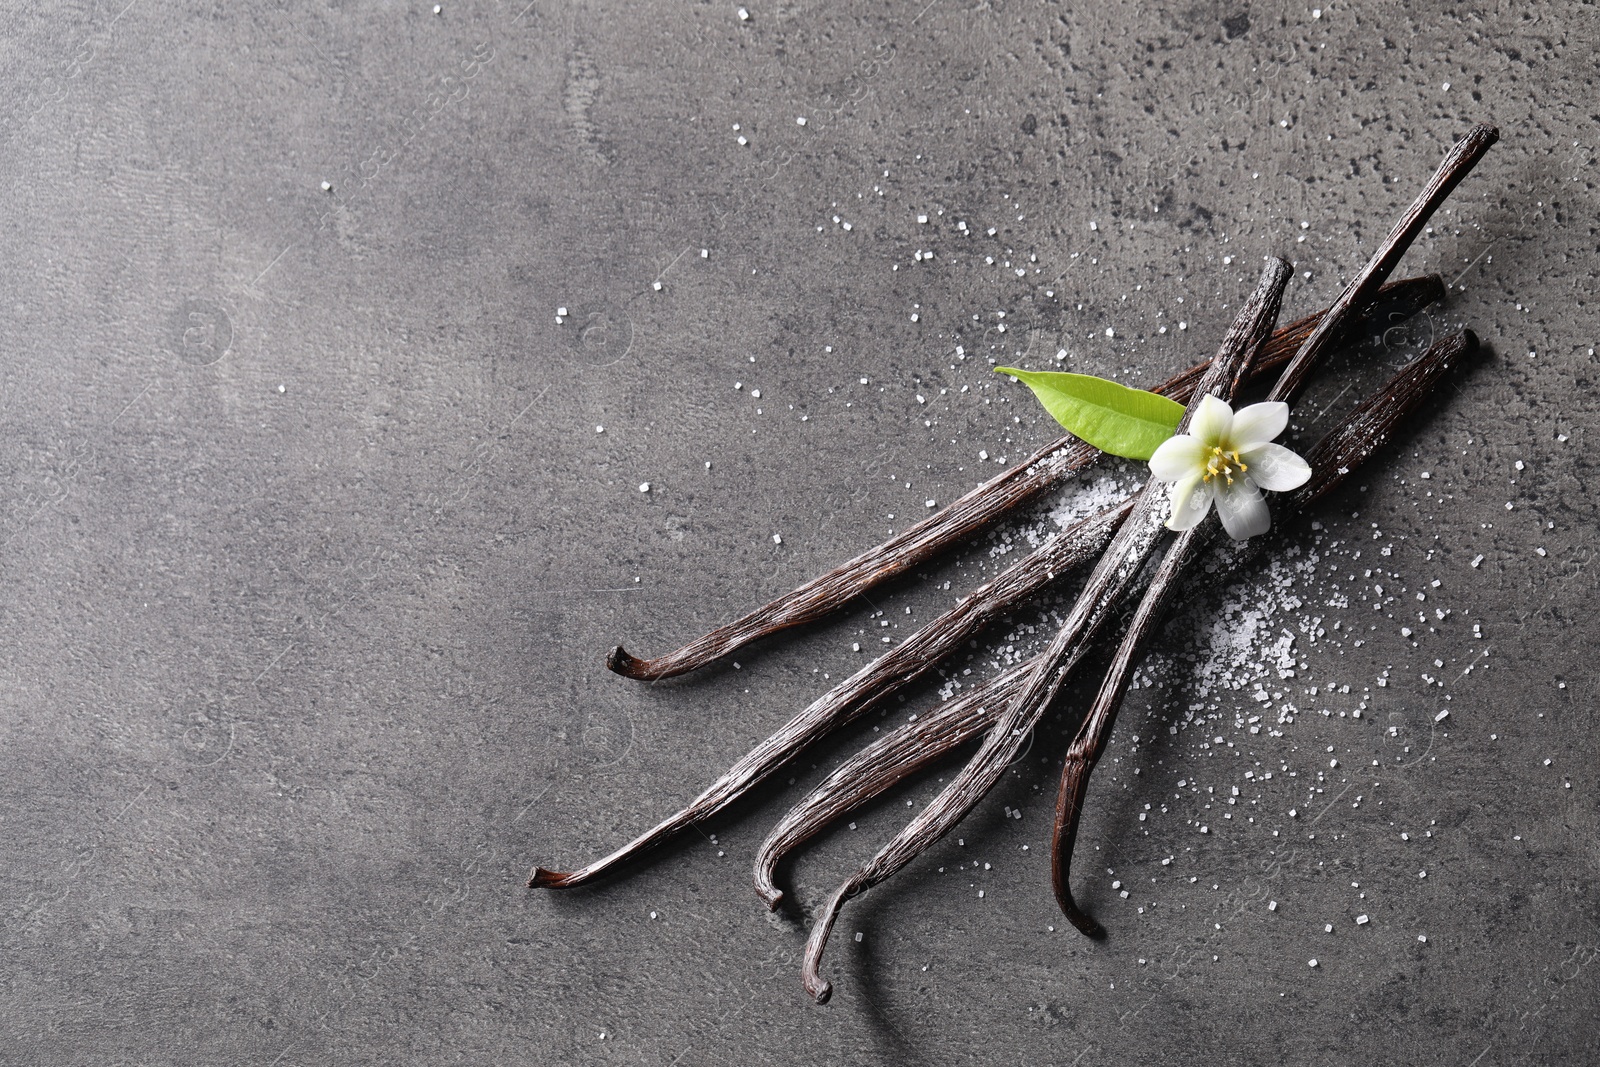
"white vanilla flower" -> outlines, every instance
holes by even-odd
[[[1149,462],[1155,479],[1173,483],[1168,529],[1183,531],[1201,522],[1215,501],[1223,526],[1232,539],[1242,540],[1270,529],[1270,515],[1260,490],[1283,491],[1297,488],[1308,480],[1311,468],[1291,449],[1271,443],[1287,426],[1289,406],[1281,402],[1257,403],[1235,413],[1227,402],[1206,395],[1194,413],[1187,433],[1169,438],[1156,449]]]

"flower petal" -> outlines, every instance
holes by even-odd
[[[1248,467],[1249,476],[1260,488],[1272,491],[1286,491],[1300,487],[1310,478],[1311,470],[1305,460],[1293,451],[1283,446],[1269,443],[1256,445],[1242,452],[1241,458]]]
[[[1266,532],[1270,527],[1270,514],[1265,501],[1254,481],[1248,476],[1235,480],[1231,486],[1224,485],[1215,489],[1216,505],[1224,527],[1231,538],[1242,541],[1254,535]]]
[[[1281,434],[1288,424],[1289,406],[1282,402],[1262,402],[1245,407],[1234,414],[1232,426],[1232,441],[1234,449],[1241,451],[1273,440]]]
[[[1213,492],[1211,484],[1204,481],[1202,473],[1196,473],[1174,484],[1171,495],[1171,513],[1166,523],[1167,528],[1178,531],[1188,530],[1204,519],[1211,507]]]
[[[1202,398],[1190,421],[1188,432],[1207,448],[1219,445],[1229,437],[1233,421],[1233,413],[1228,403],[1213,396],[1208,395]]]
[[[1197,438],[1187,434],[1172,436],[1160,444],[1150,458],[1149,463],[1153,475],[1158,481],[1175,482],[1204,471],[1206,450]]]

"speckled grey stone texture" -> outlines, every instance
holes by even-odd
[[[0,17],[0,353],[4,645],[0,647],[0,1062],[31,1065],[196,1064],[1572,1064],[1600,1061],[1600,747],[1595,738],[1596,267],[1600,16],[1591,4],[1159,3],[938,2],[569,5],[543,2],[112,3],[13,6]],[[1427,421],[1314,516],[1288,516],[1267,560],[1197,588],[1167,630],[1090,791],[1076,889],[1111,937],[1091,944],[1066,928],[1048,893],[1048,823],[1064,728],[1088,700],[1081,690],[955,838],[848,908],[826,961],[834,1002],[810,1005],[797,980],[805,913],[939,786],[937,771],[823,840],[783,874],[802,911],[768,917],[748,887],[750,855],[777,815],[863,739],[1041,641],[1061,595],[1019,615],[938,680],[818,749],[734,811],[620,879],[560,897],[521,887],[531,863],[579,864],[646,828],[825,688],[1023,551],[1038,513],[828,623],[746,650],[732,663],[651,687],[607,674],[607,648],[659,653],[856,553],[1048,440],[1053,425],[989,360],[1156,381],[1212,350],[1268,253],[1295,261],[1291,316],[1331,300],[1457,136],[1481,119],[1504,135],[1401,268],[1460,282],[1449,303],[1330,368],[1296,414],[1304,442],[1427,338],[1470,324],[1493,351],[1452,379]]]

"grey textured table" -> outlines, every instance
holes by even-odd
[[[1592,4],[1170,3],[615,4],[473,3],[178,4],[95,0],[5,13],[0,230],[4,590],[0,1059],[9,1064],[1122,1063],[1573,1064],[1600,1060],[1594,646],[1596,158],[1600,14]],[[1455,375],[1420,425],[1314,516],[1280,515],[1269,553],[1198,583],[1164,632],[1092,788],[1077,872],[1080,898],[1111,930],[1098,944],[1067,929],[1048,894],[1048,825],[1064,730],[1087,699],[1078,691],[977,813],[901,876],[850,905],[825,964],[838,992],[818,1008],[797,981],[806,913],[940,786],[938,769],[824,839],[783,873],[800,908],[770,917],[749,891],[749,858],[772,821],[862,740],[1039,644],[1071,586],[1018,614],[925,685],[820,747],[732,812],[604,886],[557,896],[522,888],[530,863],[582,863],[663,817],[798,708],[1027,548],[1068,493],[839,618],[745,650],[731,663],[649,687],[607,673],[607,648],[659,653],[877,542],[1050,439],[1053,424],[991,361],[1156,381],[1212,350],[1267,253],[1294,259],[1291,316],[1331,300],[1457,136],[1482,119],[1504,133],[1401,268],[1457,282],[1449,302],[1333,366],[1297,411],[1302,443],[1431,337],[1470,324],[1492,351]],[[1108,462],[1085,477],[1092,496],[1136,483],[1134,465]]]

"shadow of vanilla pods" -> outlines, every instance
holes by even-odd
[[[823,617],[847,605],[853,598],[949,549],[1048,491],[1101,456],[1101,451],[1067,434],[908,529],[825,574],[673,652],[649,659],[634,657],[619,645],[608,655],[607,666],[614,672],[643,681],[678,676],[708,664],[755,640]],[[1359,333],[1363,327],[1381,330],[1413,316],[1444,296],[1443,282],[1436,274],[1401,280],[1382,287],[1372,308],[1345,337]],[[1326,312],[1319,312],[1278,329],[1251,369],[1253,379],[1283,367],[1321,324]],[[1203,361],[1151,390],[1186,404],[1210,361]]]
[[[939,761],[992,726],[1034,665],[1032,658],[947,701],[883,735],[834,770],[779,821],[757,851],[752,875],[757,894],[769,908],[776,909],[784,896],[775,883],[775,870],[786,856],[842,816],[875,799],[900,782]],[[1470,332],[1444,339],[1400,370],[1328,433],[1307,453],[1313,476],[1303,487],[1288,494],[1287,513],[1299,514],[1339,486],[1419,410],[1446,371],[1476,350],[1476,339]],[[1229,561],[1225,575],[1244,567],[1255,552],[1249,548]],[[1115,508],[1122,512],[1132,505],[1130,500]]]

